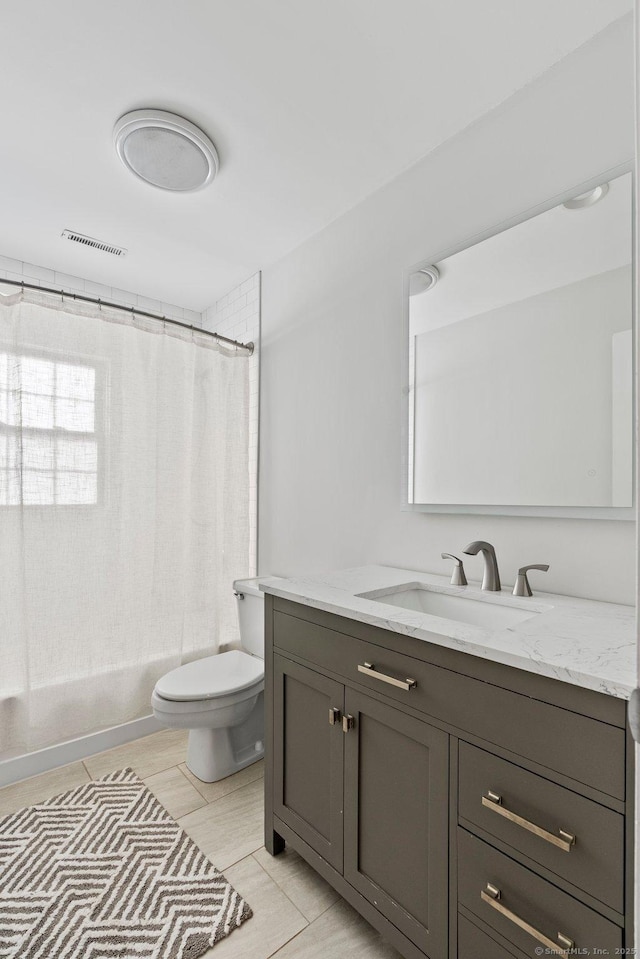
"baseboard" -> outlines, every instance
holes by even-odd
[[[94,754],[132,741],[165,728],[153,716],[149,715],[120,725],[27,754],[5,760],[0,762],[0,788],[50,770],[85,758]]]

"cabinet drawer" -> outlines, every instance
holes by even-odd
[[[509,952],[471,922],[465,916],[458,914],[458,944],[457,959],[514,959],[514,953]]]
[[[614,956],[622,945],[622,929],[537,875],[464,830],[458,827],[458,890],[460,903],[533,959],[541,955],[551,955],[551,949],[575,948],[575,954],[587,956],[597,955]],[[501,891],[497,900],[491,896],[491,888]],[[558,937],[559,932],[568,939],[561,943]]]
[[[459,816],[488,832],[619,912],[623,912],[624,816],[474,746],[461,742],[459,754]],[[564,847],[553,844],[553,839],[562,839],[559,829],[575,837],[575,843]],[[490,802],[489,793],[502,797],[500,802]]]
[[[274,616],[274,646],[340,676],[348,683],[356,683],[385,695],[389,700],[417,709],[459,730],[465,730],[478,737],[621,800],[625,799],[625,731],[588,717],[452,671],[393,650],[393,634],[380,629],[381,646],[275,611]],[[401,681],[415,680],[415,687],[408,689],[389,684],[382,676]],[[366,663],[374,664],[375,672],[362,672],[358,668]]]

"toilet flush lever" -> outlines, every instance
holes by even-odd
[[[533,564],[519,569],[512,595],[519,597],[531,597],[533,594],[528,580],[527,573],[530,570],[548,571],[550,565],[546,564]]]

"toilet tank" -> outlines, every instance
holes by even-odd
[[[244,650],[263,659],[264,655],[264,593],[259,590],[259,585],[262,581],[273,578],[265,576],[251,579],[234,581],[233,586],[236,596],[241,645]]]

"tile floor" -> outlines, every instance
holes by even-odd
[[[186,732],[166,730],[13,785],[0,789],[0,817],[118,769],[131,766],[179,823],[250,904],[255,916],[204,956],[209,959],[269,959],[323,959],[347,956],[351,959],[400,959],[399,954],[313,871],[296,853],[288,849],[275,859],[263,848],[263,762],[257,763],[216,784],[201,783],[187,769],[183,762],[186,752]]]

